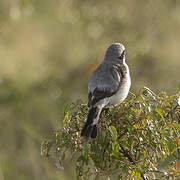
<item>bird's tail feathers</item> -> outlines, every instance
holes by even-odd
[[[88,138],[90,137],[92,138],[96,138],[97,134],[97,124],[99,117],[100,111],[101,113],[101,108],[99,108],[95,106],[94,107],[92,106],[89,111],[87,120],[81,132],[81,136],[84,136]]]

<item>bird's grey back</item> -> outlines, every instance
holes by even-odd
[[[105,89],[111,87],[113,91],[118,85],[119,79],[116,79],[119,77],[113,77],[112,70],[114,63],[105,61],[103,61],[95,70],[90,77],[88,83],[88,90],[89,92],[93,92],[95,88],[100,87],[98,88],[103,88]]]

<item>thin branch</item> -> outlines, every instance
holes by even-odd
[[[122,150],[120,150],[120,151],[124,156],[128,158],[128,159],[131,163],[136,164],[136,162],[128,152],[128,151],[123,148],[121,144],[120,146]],[[143,180],[146,180],[146,178],[145,178],[143,173],[140,171],[141,176]]]
[[[129,153],[127,153],[129,152],[125,150],[122,146],[121,144],[120,146],[122,150],[122,152],[120,149],[120,151],[124,156],[128,158],[128,159],[131,163],[136,164],[135,160],[133,160],[133,159]]]

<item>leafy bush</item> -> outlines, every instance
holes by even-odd
[[[164,92],[157,95],[146,87],[141,89],[139,95],[131,94],[127,100],[120,105],[116,107],[104,110],[101,115],[98,127],[98,137],[95,139],[85,139],[80,136],[80,132],[86,119],[88,110],[87,105],[82,103],[80,100],[75,103],[67,104],[64,109],[63,127],[55,132],[55,136],[53,136],[53,140],[45,140],[42,144],[41,152],[48,157],[56,159],[56,165],[63,168],[63,163],[68,159],[76,159],[76,167],[75,167],[77,179],[132,179],[162,179],[177,178],[180,174],[180,108],[178,104],[178,95],[173,95],[169,96]]]

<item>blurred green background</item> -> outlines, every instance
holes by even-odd
[[[175,93],[179,82],[180,70],[180,1],[176,0],[159,0],[155,1],[135,0],[122,0],[118,1],[114,0],[91,1],[83,0],[0,0],[0,180],[9,180],[13,179],[24,180],[40,179],[47,180],[55,180],[60,179],[65,180],[74,179],[74,174],[71,170],[72,163],[64,170],[56,169],[54,165],[45,159],[40,155],[40,147],[43,140],[52,136],[53,132],[60,127],[61,121],[63,104],[69,102],[79,99],[87,100],[87,84],[88,78],[93,69],[103,60],[104,53],[107,47],[113,42],[121,42],[126,46],[127,60],[131,73],[132,81],[132,86],[131,91],[136,92],[143,86],[147,86],[157,92],[164,90],[170,93]]]

